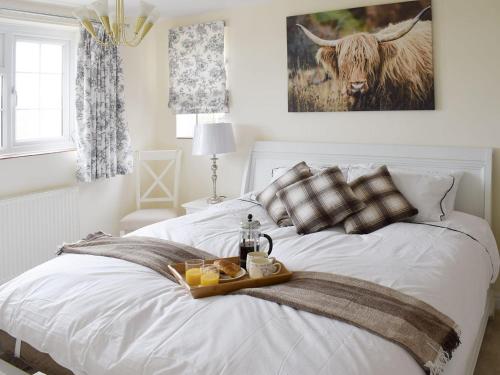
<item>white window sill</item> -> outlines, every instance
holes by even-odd
[[[60,153],[77,151],[75,147],[62,147],[64,148],[59,148],[50,150],[40,151],[31,151],[21,152],[0,154],[0,160],[17,158],[43,155]]]

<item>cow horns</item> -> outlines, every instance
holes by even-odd
[[[319,37],[315,35],[302,25],[301,24],[297,24],[298,27],[300,27],[309,39],[316,44],[322,47],[335,47],[339,41],[335,40],[327,40],[320,38]]]
[[[391,34],[375,35],[377,39],[380,43],[388,42],[396,40],[402,37],[412,30],[415,25],[420,21],[420,19],[431,7],[429,6],[421,11],[407,26]],[[320,38],[314,34],[301,24],[297,24],[311,41],[318,45],[322,47],[334,47],[338,44],[338,40],[328,40]]]
[[[429,10],[431,9],[431,5],[421,11],[412,21],[408,23],[408,25],[403,28],[402,28],[391,34],[384,34],[376,35],[378,41],[381,43],[393,41],[399,39],[405,35],[412,30],[415,25],[419,22],[421,17]]]

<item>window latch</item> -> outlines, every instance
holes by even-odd
[[[17,107],[18,100],[18,96],[17,91],[15,86],[13,86],[12,89],[12,93],[14,101],[14,107]]]

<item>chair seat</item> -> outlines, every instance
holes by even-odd
[[[120,224],[120,230],[127,232],[133,231],[146,226],[169,219],[174,218],[179,216],[179,211],[174,208],[168,208],[166,209],[144,209],[138,210],[127,215],[121,219]]]

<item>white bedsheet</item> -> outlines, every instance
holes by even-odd
[[[78,374],[149,374],[253,374],[391,374],[422,375],[423,371],[406,351],[386,340],[344,323],[246,296],[229,296],[192,300],[182,288],[147,268],[117,259],[79,255],[63,255],[31,270],[0,287],[0,329],[30,344],[40,351],[49,353],[57,362]],[[240,219],[250,212],[263,223],[263,231],[273,236],[275,244],[273,255],[284,262],[289,269],[330,272],[357,277],[391,287],[425,301],[454,319],[462,329],[462,343],[446,370],[447,375],[461,375],[479,328],[489,285],[498,276],[499,258],[495,241],[487,223],[482,219],[458,212],[453,213],[448,221],[437,224],[463,230],[475,239],[455,231],[418,224],[399,223],[365,236],[347,235],[337,228],[306,236],[298,236],[292,228],[276,228],[263,209],[249,202],[233,200],[198,214],[186,216],[141,229],[133,234],[168,239],[189,244],[219,256],[233,256],[238,254],[238,232]]]

